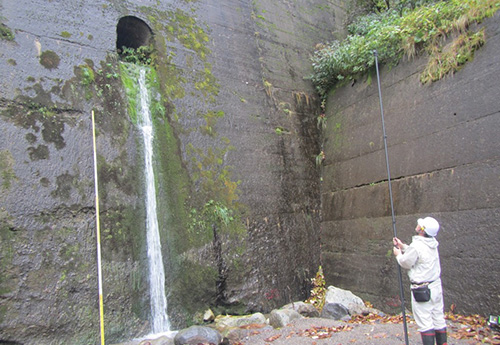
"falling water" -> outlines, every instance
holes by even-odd
[[[158,225],[157,214],[156,197],[155,180],[152,161],[153,155],[153,129],[150,108],[150,99],[148,90],[146,86],[146,68],[141,67],[140,70],[139,82],[140,92],[140,108],[138,112],[139,123],[144,139],[144,148],[146,184],[147,185],[146,194],[147,230],[147,240],[149,267],[152,333],[158,333],[170,331],[170,324],[167,313],[167,304],[165,292],[165,276],[161,250],[161,246]]]

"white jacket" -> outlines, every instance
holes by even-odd
[[[411,282],[413,283],[430,282],[439,279],[441,270],[438,249],[439,242],[433,237],[413,236],[411,245],[403,245],[402,254],[397,255],[396,258],[401,267],[409,270],[408,274]]]

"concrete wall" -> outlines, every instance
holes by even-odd
[[[147,272],[140,145],[140,139],[127,109],[128,103],[120,77],[115,49],[118,19],[129,14],[145,21],[153,31],[161,62],[157,67],[165,112],[154,120],[159,139],[156,144],[161,235],[167,267],[173,270],[166,280],[175,287],[167,293],[175,326],[183,324],[214,301],[213,260],[204,247],[192,246],[193,236],[187,230],[190,202],[201,194],[190,173],[188,146],[223,148],[225,136],[233,148],[223,155],[221,167],[232,167],[232,181],[242,181],[238,186],[243,213],[242,224],[249,236],[239,244],[244,250],[236,252],[241,266],[230,266],[225,293],[228,301],[244,311],[266,311],[290,301],[307,297],[309,281],[319,266],[319,183],[314,158],[319,151],[315,118],[320,110],[311,84],[303,78],[311,72],[309,57],[317,43],[324,42],[341,30],[343,8],[335,1],[306,0],[294,1],[106,1],[22,1],[1,3],[0,21],[14,33],[14,41],[0,40],[0,151],[2,155],[0,201],[1,268],[0,285],[0,340],[33,344],[89,344],[99,335],[95,254],[95,219],[90,111],[96,110],[99,165],[106,336],[109,342],[149,331]],[[224,114],[213,127],[218,136],[200,134],[208,110]],[[234,248],[226,243],[227,259]],[[93,70],[92,78],[83,71]]]
[[[391,68],[381,67],[382,94],[398,237],[409,244],[418,218],[428,215],[434,216],[442,224],[439,236],[443,283],[446,308],[455,303],[458,312],[490,314],[500,305],[497,283],[500,279],[498,222],[500,215],[500,137],[498,133],[500,118],[498,99],[498,75],[500,67],[499,14],[485,22],[487,39],[486,45],[475,53],[475,59],[454,75],[428,85],[422,85],[418,78],[428,60],[424,57]],[[322,258],[328,283],[352,290],[384,310],[398,305],[398,281],[395,260],[390,253],[393,234],[378,92],[375,72],[370,78],[364,77],[335,91],[328,98],[328,127],[325,144],[326,160],[321,191],[322,199]]]

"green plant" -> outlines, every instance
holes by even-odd
[[[79,65],[81,77],[81,84],[85,86],[89,86],[90,85],[95,81],[95,77],[93,69],[90,66],[86,65],[81,65],[80,67]]]
[[[448,49],[441,51],[440,49],[432,54],[426,67],[420,77],[421,83],[426,83],[438,80],[449,74],[459,70],[466,62],[472,60],[474,55],[474,51],[481,47],[485,42],[485,34],[483,29],[478,32],[474,33],[467,32],[462,34],[453,41]]]
[[[14,39],[14,35],[10,29],[5,24],[1,23],[0,24],[0,39],[6,40],[9,41],[13,41]]]
[[[321,151],[316,157],[315,162],[316,160],[316,166],[321,166],[326,158],[326,156],[324,152],[325,151]]]
[[[374,64],[373,50],[377,50],[379,63],[391,65],[395,64],[405,55],[411,58],[424,49],[431,55],[430,64],[434,58],[432,54],[441,50],[444,39],[454,34],[459,35],[471,30],[470,24],[480,22],[486,17],[493,15],[500,7],[500,0],[449,0],[429,4],[425,1],[413,1],[406,2],[398,11],[397,6],[386,6],[373,13],[361,17],[348,27],[349,36],[342,42],[336,41],[324,46],[313,55],[312,62],[314,74],[310,77],[320,95],[324,100],[328,91],[341,81],[352,79],[356,74],[364,73],[373,68]],[[474,50],[483,44],[478,42],[479,37],[470,38],[471,43],[462,45]],[[423,6],[416,7],[419,3]],[[455,70],[452,68],[447,71]]]
[[[325,130],[327,125],[327,119],[325,114],[323,113],[317,117],[317,128],[320,129]]]
[[[125,47],[125,46],[121,48],[120,57],[122,61],[136,64],[149,65],[153,64],[153,58],[154,48],[152,44],[145,46],[141,46],[136,49],[129,47]]]
[[[218,274],[216,281],[216,304],[225,303],[226,298],[225,295],[225,286],[228,273],[228,269],[226,261],[223,254],[223,247],[228,229],[231,223],[235,221],[232,210],[221,203],[213,200],[208,200],[203,206],[200,212],[196,212],[196,210],[192,210],[191,215],[191,222],[190,227],[191,231],[195,230],[203,236],[211,235],[212,239],[212,247]]]

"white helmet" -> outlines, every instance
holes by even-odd
[[[423,219],[422,218],[418,219],[417,224],[430,236],[435,237],[437,234],[439,230],[440,226],[437,220],[431,217],[427,217]]]

